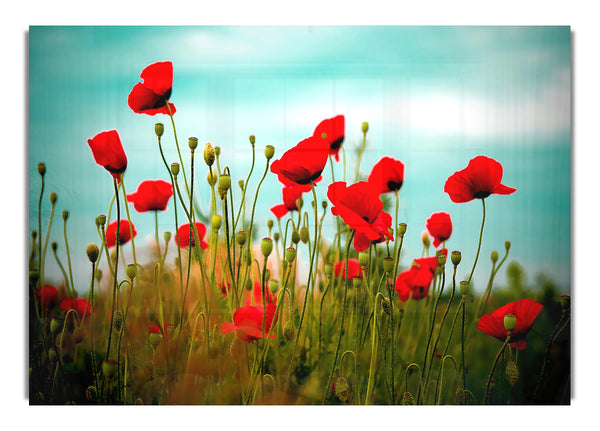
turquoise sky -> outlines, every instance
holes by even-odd
[[[44,160],[47,168],[43,221],[49,217],[48,192],[55,191],[59,196],[51,239],[58,242],[64,264],[61,210],[69,209],[69,239],[74,267],[77,289],[83,293],[89,286],[85,245],[98,241],[93,218],[107,212],[112,193],[112,180],[104,169],[95,164],[86,140],[103,130],[118,129],[130,163],[124,180],[129,193],[146,178],[168,178],[156,146],[154,123],[163,122],[166,127],[164,142],[168,162],[177,161],[169,117],[134,114],[127,105],[127,97],[144,67],[157,61],[172,60],[174,69],[172,101],[176,106],[175,122],[180,143],[185,145],[189,136],[198,137],[201,148],[207,141],[222,148],[221,166],[230,166],[234,185],[248,174],[251,155],[248,135],[256,135],[257,163],[250,187],[252,195],[264,168],[263,148],[268,144],[276,146],[275,158],[309,135],[321,120],[342,113],[346,118],[347,179],[353,180],[362,122],[369,121],[367,149],[361,164],[361,175],[367,176],[372,165],[385,154],[402,160],[406,166],[405,181],[400,194],[400,219],[408,224],[403,265],[421,254],[420,237],[429,214],[445,210],[453,216],[454,232],[446,247],[463,252],[463,276],[467,275],[475,254],[481,218],[480,201],[454,205],[443,191],[444,181],[479,153],[497,159],[504,167],[503,183],[519,190],[511,196],[492,196],[486,200],[487,215],[482,254],[474,278],[477,289],[485,286],[491,266],[488,256],[493,249],[503,253],[505,239],[513,242],[509,259],[522,264],[532,284],[537,273],[547,274],[565,291],[571,287],[571,40],[570,27],[337,27],[31,27],[29,34],[29,230],[36,228],[40,180],[35,165]],[[261,236],[266,233],[265,220],[273,217],[267,208],[282,201],[277,178],[270,173],[261,189],[257,214]],[[153,215],[131,212],[138,231],[135,247],[142,248],[153,235]],[[206,209],[209,200],[204,167],[200,162],[200,204]],[[160,231],[173,230],[172,209],[159,215]],[[316,191],[323,200],[332,174],[328,166]],[[59,283],[62,275],[52,262],[46,272]],[[342,177],[342,162],[335,166],[336,180]],[[333,226],[334,218],[329,214],[326,225]],[[497,278],[499,285],[505,280],[503,271]]]

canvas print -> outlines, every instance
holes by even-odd
[[[468,405],[565,405],[571,401],[571,34],[569,26],[502,27],[350,26],[47,27],[31,26],[28,35],[28,308],[29,403],[51,405]]]

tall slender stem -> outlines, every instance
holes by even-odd
[[[107,351],[105,359],[110,359],[110,353],[112,332],[113,328],[115,305],[116,304],[117,280],[119,258],[120,238],[120,199],[119,201],[117,182],[116,178],[113,178],[113,183],[115,194],[117,216],[116,233],[116,245],[115,243],[116,251],[116,256],[114,269],[113,284],[113,289],[112,306],[108,340],[107,345]]]
[[[484,405],[488,405],[488,399],[489,401],[491,380],[492,380],[494,371],[498,361],[504,351],[506,347],[509,343],[511,338],[510,331],[504,342],[495,359],[492,367],[489,374],[486,387],[486,391]]]
[[[483,208],[482,222],[480,232],[478,246],[476,255],[471,272],[467,281],[470,283],[477,263],[481,247],[482,242],[482,238],[485,221],[486,214],[485,199],[481,199]]]

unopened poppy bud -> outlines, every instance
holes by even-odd
[[[161,137],[163,135],[164,131],[164,125],[161,123],[156,123],[155,126],[155,133],[157,137]]]
[[[231,186],[231,180],[230,176],[225,174],[226,175],[221,175],[219,178],[219,188],[224,191],[228,191]]]
[[[117,310],[114,314],[113,326],[115,330],[115,331],[120,332],[122,328],[123,322],[124,321],[122,312]]]
[[[220,146],[215,146],[214,149],[215,149],[215,153],[216,157],[219,157],[221,152]]]
[[[336,379],[335,384],[335,388],[334,393],[342,402],[347,401],[350,395],[350,388],[345,378],[344,377],[340,377]]]
[[[198,139],[195,137],[189,137],[188,140],[188,144],[189,148],[193,151],[197,148],[198,144]]]
[[[176,177],[179,173],[180,169],[180,165],[177,163],[175,162],[171,164],[171,170],[172,174]]]
[[[499,256],[497,251],[492,251],[490,257],[492,262],[495,263],[497,262]]]
[[[272,229],[274,224],[273,220],[272,219],[268,219],[270,220],[267,220],[267,225],[268,229]]]
[[[402,396],[401,401],[401,405],[414,405],[414,398],[410,392],[405,392]]]
[[[265,272],[265,279],[270,279],[271,274],[269,269],[266,269]]]
[[[60,329],[62,329],[63,322],[61,320],[55,319],[53,318],[50,323],[50,330],[52,334],[56,334]]]
[[[388,256],[383,259],[383,268],[385,272],[390,273],[393,271],[394,265],[394,260],[393,258]]]
[[[97,399],[97,390],[95,386],[89,386],[86,390],[86,399],[89,401],[95,402]]]
[[[163,236],[164,238],[165,243],[168,243],[170,240],[172,236],[171,232],[169,231],[165,231]]]
[[[55,192],[51,192],[49,196],[49,197],[51,204],[55,204],[57,200],[57,194]]]
[[[300,238],[302,242],[306,244],[308,242],[309,238],[309,232],[308,227],[304,226],[302,226],[300,230]]]
[[[331,263],[326,263],[324,266],[324,271],[327,276],[331,276],[333,273],[334,265]]]
[[[278,280],[273,280],[273,279],[269,281],[269,288],[273,294],[277,293],[277,292],[279,289],[279,284]]]
[[[294,244],[298,244],[298,243],[300,240],[300,235],[297,230],[294,230],[291,235],[291,239]]]
[[[161,344],[163,336],[159,333],[154,332],[150,334],[149,335],[149,343],[151,347],[155,349],[156,348]]]
[[[246,250],[245,256],[246,262],[246,263],[248,266],[252,265],[253,260],[253,256],[250,250]]]
[[[218,178],[215,172],[211,170],[210,169],[207,173],[207,183],[212,187],[217,183],[218,179]]]
[[[266,237],[262,239],[261,244],[261,251],[264,257],[268,257],[271,253],[273,248],[273,243],[271,238]]]
[[[95,278],[98,283],[101,281],[103,275],[102,270],[98,269],[95,272]]]
[[[391,304],[389,298],[383,298],[381,304],[383,310],[386,315],[391,315]]]
[[[507,380],[511,386],[511,387],[515,385],[517,382],[519,378],[519,369],[517,363],[514,361],[510,361],[506,364],[505,375]]]
[[[255,144],[255,137],[254,135],[250,135],[249,138],[250,143],[253,145]]]
[[[128,264],[126,268],[126,274],[132,281],[137,275],[137,266],[134,264]]]
[[[507,240],[506,242],[505,240],[505,249],[507,253],[510,250],[511,246],[511,242]]]
[[[571,299],[569,295],[562,295],[560,300],[561,304],[561,308],[565,311],[567,311],[570,307],[570,303]]]
[[[321,203],[322,208],[325,209],[327,208],[328,204],[329,203],[325,200],[324,199]]]
[[[452,251],[451,256],[451,258],[453,265],[457,266],[461,261],[461,252],[459,251]]]
[[[210,142],[207,142],[204,146],[204,164],[205,162],[207,166],[212,166],[215,161],[216,156],[215,151],[215,150]]]
[[[86,250],[87,255],[90,262],[94,263],[96,262],[99,255],[99,250],[98,246],[94,243],[91,243],[87,245]]]
[[[67,220],[69,216],[69,212],[67,210],[63,210],[62,213],[62,218],[65,222]]]
[[[249,291],[251,291],[253,288],[253,284],[252,280],[248,279],[247,279],[245,283],[245,289]]]
[[[274,156],[275,149],[274,148],[272,145],[266,145],[264,153],[266,158],[269,160]]]
[[[211,217],[211,227],[214,231],[218,231],[220,228],[222,224],[222,216],[216,214]]]
[[[505,329],[507,332],[511,332],[515,329],[516,325],[516,316],[513,314],[509,313],[504,316],[504,325]]]
[[[48,351],[48,359],[53,363],[57,360],[57,356],[56,351],[54,348],[50,348]]]
[[[105,226],[106,220],[106,215],[102,214],[97,217],[97,224],[101,227]]]
[[[238,184],[241,190],[245,189],[244,188],[244,180],[242,179],[241,178],[238,182]]]
[[[303,201],[302,197],[299,197],[296,201],[296,206],[299,212],[302,209],[303,205]]]
[[[463,297],[467,295],[469,291],[469,281],[461,281],[460,284],[460,292]]]
[[[359,265],[363,267],[369,266],[368,265],[369,259],[369,255],[367,252],[361,251],[363,252],[359,252],[358,257]]]
[[[46,171],[46,167],[45,163],[41,162],[37,165],[38,174],[39,173],[42,177],[45,175]]]
[[[53,241],[52,243],[51,241],[51,248],[55,253],[57,249],[57,242]]]
[[[242,230],[238,232],[236,236],[236,240],[238,244],[238,245],[243,246],[245,243],[247,239],[247,233],[243,230]]]
[[[368,129],[369,131],[369,126],[368,122],[363,122],[361,126],[361,131],[362,129],[363,133],[367,133]]]
[[[422,236],[422,242],[425,248],[430,246],[430,238],[427,232],[428,231],[423,231]]]
[[[277,244],[278,240],[279,242],[280,236],[279,232],[275,232],[273,235],[273,238]]]
[[[285,254],[285,258],[287,262],[292,263],[296,258],[297,253],[296,249],[292,247],[288,247],[286,250]]]
[[[292,340],[295,334],[295,328],[294,324],[292,320],[288,320],[285,324],[283,328],[283,337],[286,342],[288,342]]]
[[[363,281],[361,277],[360,277],[357,276],[352,279],[352,287],[355,289],[360,289],[361,286]]]
[[[407,224],[405,223],[400,223],[398,226],[398,234],[401,238],[404,235],[407,229]]]
[[[117,370],[117,363],[115,360],[109,359],[104,359],[102,365],[102,370],[103,374],[106,378],[109,381],[113,381],[112,380],[116,374]]]

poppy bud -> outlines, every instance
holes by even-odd
[[[506,378],[509,383],[511,387],[515,385],[518,380],[519,376],[519,371],[517,363],[514,361],[509,361],[506,366],[505,373]]]
[[[294,244],[298,244],[298,243],[300,240],[300,235],[297,230],[294,230],[291,235],[291,239]]]
[[[171,164],[171,170],[172,174],[176,177],[179,173],[180,169],[180,167],[178,163],[175,162]]]
[[[273,280],[273,279],[269,281],[269,288],[273,294],[277,293],[277,292],[279,289],[279,284],[278,280]]]
[[[304,226],[302,226],[300,230],[300,237],[301,241],[305,244],[308,242],[309,238],[309,232],[308,227]]]
[[[394,260],[393,258],[388,256],[389,257],[384,258],[383,263],[383,268],[385,272],[389,273],[393,271],[394,265]]]
[[[269,230],[272,229],[273,225],[274,224],[272,219],[268,219],[270,220],[267,220],[267,226]]]
[[[283,337],[286,342],[288,342],[292,340],[295,334],[295,328],[294,324],[292,320],[288,320],[285,324],[283,328]]]
[[[115,331],[120,332],[122,328],[123,322],[123,315],[121,311],[117,310],[114,314],[113,326],[115,330]]]
[[[211,227],[214,231],[218,231],[220,228],[222,224],[222,216],[216,214],[211,217]]]
[[[159,333],[153,332],[149,334],[149,343],[151,347],[155,349],[156,348],[161,344],[163,336]]]
[[[271,238],[266,237],[262,239],[261,246],[261,251],[264,257],[268,257],[271,253],[273,248],[273,243]]]
[[[226,175],[221,175],[219,178],[219,183],[218,187],[225,192],[227,192],[231,186],[231,180],[230,176],[225,174]]]
[[[197,148],[198,144],[198,139],[195,137],[190,137],[188,140],[188,144],[189,148],[193,151]]]
[[[156,123],[155,126],[155,133],[157,137],[161,137],[163,135],[164,131],[164,125],[161,123]]]
[[[215,154],[217,158],[218,156],[219,158],[220,154],[221,151],[219,146],[215,146]]]
[[[163,237],[164,235],[164,239],[165,243],[168,243],[170,240],[172,235],[170,231],[165,231]]]
[[[134,264],[128,264],[126,268],[126,274],[131,280],[135,279],[135,278],[137,274],[137,266]]]
[[[241,178],[238,182],[238,184],[241,190],[245,189],[244,188],[244,180],[242,179]]]
[[[102,270],[98,269],[95,272],[95,278],[98,283],[101,281],[103,275]]]
[[[250,135],[249,138],[250,143],[253,145],[255,144],[255,137],[254,135]]]
[[[361,286],[363,281],[361,277],[357,276],[352,279],[352,287],[355,289],[360,289]]]
[[[510,250],[511,246],[511,242],[509,241],[505,241],[505,249],[507,253]]]
[[[117,363],[115,360],[109,359],[105,359],[102,364],[102,371],[104,376],[106,377],[107,381],[111,381],[114,377],[116,373],[117,369]]]
[[[274,147],[271,145],[267,145],[265,148],[265,156],[269,161],[274,155],[275,150]]]
[[[401,405],[414,405],[414,399],[411,393],[409,392],[405,392],[402,396],[401,401]]]
[[[56,334],[62,327],[63,323],[61,320],[55,319],[53,318],[50,323],[50,330],[52,334]]]
[[[91,243],[87,245],[86,250],[87,255],[90,262],[95,263],[97,260],[99,254],[99,250],[98,246],[94,243]]]
[[[102,214],[97,217],[97,224],[101,227],[105,226],[106,220],[106,216]]]
[[[287,262],[292,263],[296,258],[297,253],[296,249],[292,247],[288,247],[286,250],[285,254],[285,258]]]
[[[398,226],[398,234],[401,238],[404,235],[407,229],[407,224],[405,223],[400,223]]]
[[[325,200],[323,200],[321,204],[323,209],[326,209],[328,205],[328,202]]]
[[[460,284],[460,292],[463,297],[464,297],[468,294],[469,290],[469,281],[461,281]]]
[[[367,133],[368,129],[369,131],[369,126],[368,122],[363,122],[361,126],[361,131],[362,129],[363,133]]]
[[[504,326],[506,331],[510,333],[511,332],[515,329],[516,325],[516,316],[513,314],[509,313],[504,316]]]
[[[252,280],[248,279],[247,279],[245,283],[245,289],[251,291],[253,289],[253,285]]]
[[[427,232],[428,231],[423,231],[422,236],[422,242],[425,248],[430,246],[430,238]]]
[[[37,165],[38,174],[39,173],[42,177],[45,175],[46,171],[46,167],[45,163],[41,162]]]
[[[215,185],[216,184],[218,179],[216,173],[211,170],[210,169],[207,173],[207,181],[208,183],[211,187]]]
[[[566,311],[569,309],[570,305],[570,301],[571,299],[569,295],[561,295],[561,299],[560,300],[561,304],[561,308],[565,311]]]
[[[277,244],[278,240],[279,242],[280,236],[279,232],[275,232],[273,235],[273,238]]]
[[[497,251],[492,251],[490,257],[492,262],[495,263],[497,262],[499,256]]]
[[[51,241],[51,248],[55,253],[57,249],[57,242],[53,241],[52,243]]]
[[[327,276],[331,276],[333,273],[334,265],[331,263],[326,263],[324,266],[324,271]]]
[[[51,192],[49,196],[51,204],[55,204],[57,200],[57,194],[55,192]]]
[[[386,315],[391,315],[391,304],[389,298],[383,298],[381,303],[382,307],[383,310]]]
[[[303,205],[303,201],[302,197],[299,197],[296,201],[296,205],[299,212],[302,209]]]
[[[56,351],[54,348],[50,348],[48,351],[48,359],[53,363],[57,360],[57,356]]]
[[[247,233],[243,230],[242,230],[238,232],[236,236],[236,240],[238,244],[238,245],[242,246],[245,244],[247,237]]]
[[[63,210],[62,213],[62,217],[65,222],[67,220],[69,216],[69,212],[67,210]]]
[[[215,150],[210,142],[207,142],[204,146],[204,163],[206,163],[206,166],[212,166],[215,161],[216,153],[215,155]]]
[[[461,259],[461,252],[459,251],[452,251],[451,256],[451,258],[453,265],[457,266],[460,263]]]
[[[361,251],[363,252],[359,252],[358,257],[359,265],[363,267],[365,267],[368,265],[369,259],[369,255],[367,252]]]
[[[323,139],[327,139],[327,135],[324,131],[321,135],[321,136]]]
[[[337,397],[343,402],[347,400],[349,398],[350,392],[350,388],[345,378],[344,377],[340,377],[336,379],[334,392]]]
[[[265,279],[268,279],[266,280],[270,279],[271,274],[269,269],[266,269],[265,272]]]

